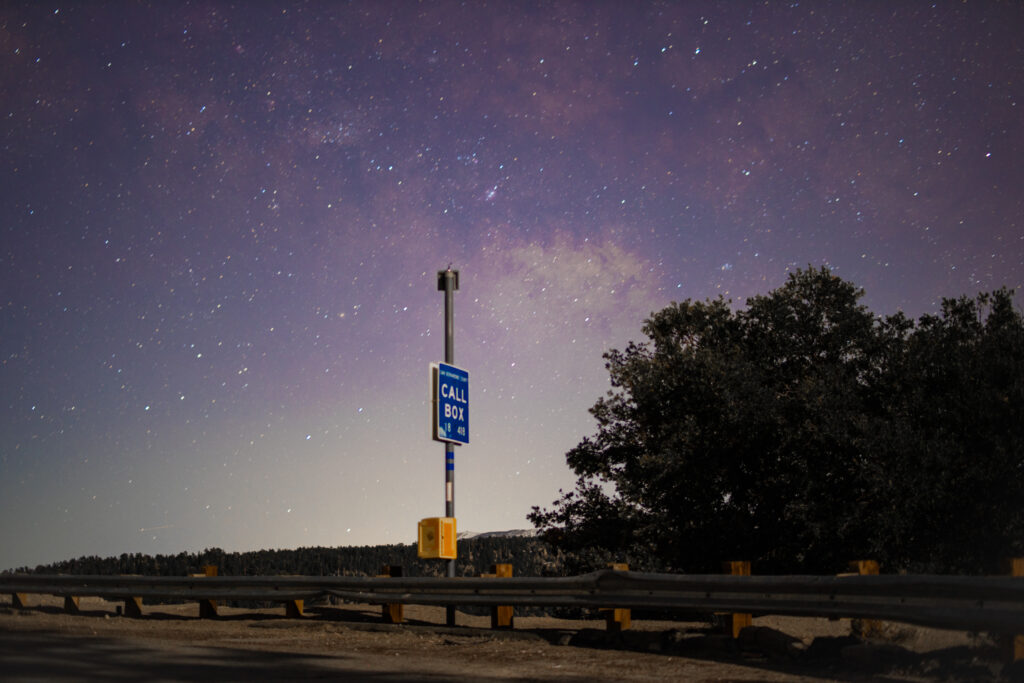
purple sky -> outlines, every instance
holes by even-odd
[[[471,444],[456,451],[456,514],[462,531],[522,528],[531,505],[547,505],[574,481],[563,454],[596,428],[586,409],[609,388],[601,352],[640,337],[643,318],[672,301],[725,296],[737,306],[780,285],[794,268],[823,265],[866,289],[865,303],[876,313],[933,313],[942,298],[1024,284],[1024,53],[1024,4],[987,2],[455,3],[451,2],[161,3],[33,2],[0,5],[0,204],[3,234],[0,297],[0,569],[90,554],[413,542],[419,518],[444,514],[444,447],[430,439],[429,362],[444,360],[443,295],[436,291],[436,272],[450,263],[462,273],[455,304],[456,364],[471,372]]]

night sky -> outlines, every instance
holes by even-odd
[[[867,290],[863,302],[878,314],[935,312],[942,298],[1024,285],[1024,5],[1016,2],[548,2],[31,3],[0,4],[0,398],[0,570],[79,556],[414,542],[419,518],[444,515],[444,447],[430,438],[429,364],[444,359],[443,294],[436,291],[436,272],[452,264],[462,281],[455,298],[455,362],[470,372],[471,443],[456,452],[456,514],[460,531],[524,528],[531,505],[547,505],[574,481],[563,454],[597,428],[587,409],[609,388],[602,352],[640,338],[643,319],[670,302],[724,296],[736,305],[779,286],[795,268],[824,266]]]

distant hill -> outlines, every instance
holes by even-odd
[[[458,540],[462,540],[492,538],[532,538],[537,536],[537,529],[518,529],[516,530],[498,531],[484,532],[480,533],[468,531],[457,533]]]

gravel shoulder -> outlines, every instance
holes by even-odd
[[[606,633],[603,621],[517,616],[513,631],[491,631],[489,617],[458,613],[456,628],[445,627],[445,608],[407,605],[404,625],[383,624],[379,606],[351,604],[308,608],[304,619],[286,619],[281,608],[257,610],[220,607],[217,619],[200,620],[197,604],[144,606],[142,619],[117,616],[118,604],[97,598],[81,598],[79,615],[64,614],[60,598],[32,595],[26,609],[14,609],[9,601],[0,602],[0,668],[6,681],[55,680],[304,680],[314,678],[396,681],[428,680],[531,681],[863,681],[883,679],[893,681],[998,679],[1001,669],[996,644],[983,635],[884,624],[874,639],[851,639],[851,621],[759,616],[738,641],[712,631],[707,623],[634,620],[632,629],[616,636]]]

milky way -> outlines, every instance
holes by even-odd
[[[0,10],[0,204],[3,230],[0,305],[0,569],[88,554],[412,542],[419,518],[444,514],[444,448],[430,439],[429,365],[444,355],[443,299],[435,275],[450,264],[461,272],[455,302],[456,362],[472,376],[471,443],[456,452],[456,515],[462,530],[523,528],[530,506],[548,504],[573,481],[563,454],[596,427],[586,409],[609,388],[602,352],[640,338],[643,318],[674,300],[726,297],[737,306],[780,285],[794,268],[824,266],[867,290],[863,302],[877,313],[935,313],[942,298],[1023,285],[1024,7],[1017,3],[558,3],[543,3],[5,3]]]

